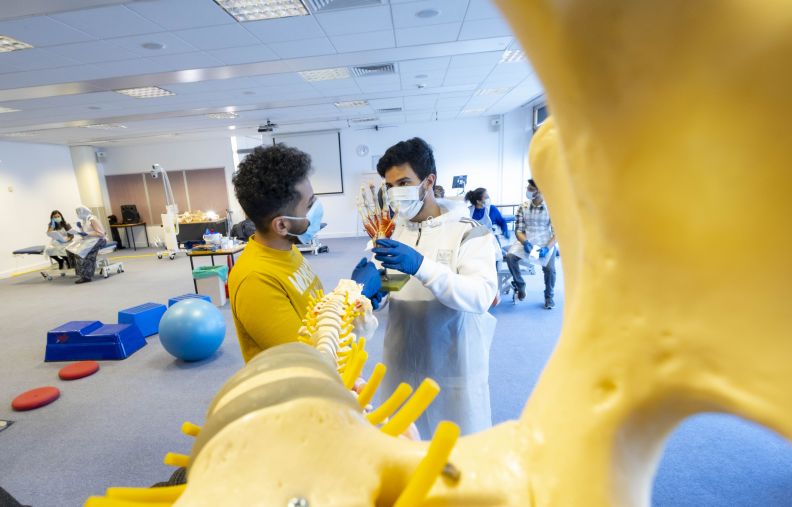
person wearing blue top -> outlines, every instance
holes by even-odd
[[[471,214],[471,218],[475,220],[489,229],[492,229],[496,224],[501,230],[504,238],[508,239],[510,235],[507,223],[497,208],[491,205],[490,199],[486,189],[481,187],[466,193],[465,199],[471,203],[469,207]]]

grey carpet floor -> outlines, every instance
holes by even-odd
[[[183,255],[172,261],[149,257],[125,258],[126,273],[80,286],[65,278],[46,282],[37,273],[0,281],[0,419],[16,421],[0,434],[0,484],[24,503],[38,507],[80,506],[89,495],[101,494],[107,486],[147,486],[167,478],[173,469],[161,463],[166,451],[188,453],[191,439],[180,434],[180,424],[186,420],[202,424],[205,409],[216,391],[242,364],[228,307],[221,310],[227,321],[226,339],[217,355],[198,363],[182,363],[166,353],[155,336],[148,338],[148,345],[123,362],[103,361],[101,370],[93,377],[71,382],[60,381],[56,373],[63,363],[43,363],[46,331],[68,320],[99,320],[116,323],[117,310],[150,301],[166,303],[169,297],[192,291],[189,262]],[[792,446],[768,431],[730,416],[705,415],[690,419],[672,436],[657,477],[652,504],[666,506],[755,506],[788,505],[792,494]],[[560,330],[563,304],[563,274],[559,274],[556,310],[542,309],[542,276],[529,277],[528,300],[513,306],[508,299],[492,311],[499,320],[491,355],[491,386],[494,423],[518,417],[555,345]],[[332,288],[340,277],[348,277],[365,244],[361,239],[329,240],[330,253],[307,257],[327,288]],[[60,388],[61,398],[49,406],[30,412],[12,412],[10,402],[17,393],[47,384]],[[380,328],[370,345],[369,370],[379,358],[387,316],[379,312]],[[123,254],[147,254],[145,250]]]

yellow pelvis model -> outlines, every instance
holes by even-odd
[[[272,506],[340,507],[406,505],[447,506],[647,506],[654,471],[666,438],[682,419],[704,410],[737,414],[792,438],[792,339],[792,261],[792,91],[792,7],[784,0],[499,0],[546,90],[553,118],[533,137],[530,166],[550,205],[564,254],[566,305],[561,339],[520,419],[457,441],[453,426],[440,427],[430,444],[394,437],[432,395],[431,385],[385,434],[372,423],[348,388],[364,354],[350,341],[336,352],[345,369],[341,378],[319,350],[304,344],[282,346],[262,354],[225,386],[226,393],[241,376],[262,376],[254,388],[210,412],[190,457],[170,457],[169,462],[190,464],[188,485],[156,491],[113,489],[91,505]]]

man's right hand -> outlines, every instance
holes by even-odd
[[[527,240],[526,239],[523,243],[523,246],[526,253],[530,253],[532,251],[533,247],[533,245]]]

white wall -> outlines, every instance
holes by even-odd
[[[158,163],[167,171],[214,168],[221,167],[225,168],[229,204],[232,211],[234,223],[242,220],[243,214],[233,194],[233,186],[231,180],[235,168],[230,138],[217,138],[201,140],[176,142],[172,141],[153,144],[140,144],[101,148],[105,155],[102,163],[105,175],[114,175],[146,172],[150,171],[152,164]],[[160,226],[149,226],[149,239],[162,236]],[[135,228],[136,243],[145,244],[144,234],[141,228]]]
[[[36,267],[49,265],[49,261],[39,256],[14,257],[11,253],[15,249],[48,243],[46,231],[50,213],[53,209],[59,209],[69,223],[76,222],[74,210],[80,203],[76,177],[68,147],[42,144],[0,142],[0,216],[4,217],[6,226],[4,246],[0,256],[0,278],[16,272]]]

